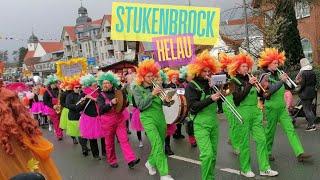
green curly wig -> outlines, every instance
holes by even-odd
[[[92,85],[92,84],[97,82],[95,77],[91,74],[87,74],[89,75],[82,76],[80,79],[80,84],[85,87],[88,87]]]
[[[54,84],[58,82],[58,79],[56,75],[54,74],[55,75],[51,75],[47,76],[47,77],[44,82],[44,85],[48,86],[49,85]]]
[[[179,78],[182,79],[186,79],[187,73],[187,66],[182,66],[179,70]]]
[[[105,73],[105,72],[99,74],[98,78],[97,80],[100,87],[102,87],[103,81],[107,80],[108,81],[116,88],[117,87],[120,85],[120,80],[118,76],[111,71],[109,71]]]
[[[160,70],[160,76],[163,82],[163,83],[167,83],[168,81],[168,77],[166,73],[162,70]]]

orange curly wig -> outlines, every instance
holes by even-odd
[[[151,73],[155,76],[157,77],[159,76],[160,66],[158,63],[154,63],[156,62],[152,59],[147,59],[149,60],[145,60],[139,63],[138,67],[136,69],[137,75],[136,79],[136,83],[140,85],[143,81],[144,80],[144,76],[146,76],[146,74]]]
[[[230,56],[225,53],[221,53],[219,56],[219,61],[221,64],[221,69],[227,69],[228,66],[234,61],[234,57],[232,56]]]
[[[169,81],[173,81],[172,80],[175,75],[178,79],[179,77],[179,70],[175,70],[171,69],[166,72],[166,73],[169,79]]]
[[[31,116],[28,110],[20,101],[17,95],[13,92],[3,87],[0,87],[0,94],[1,92],[0,101],[0,144],[7,154],[12,155],[14,154],[14,150],[11,145],[10,141],[18,141],[22,148],[27,148],[23,142],[23,134],[30,138],[32,143],[36,142],[32,139],[40,134],[41,136],[41,132],[38,127],[37,123]]]
[[[188,66],[188,74],[193,76],[196,75],[198,76],[203,69],[207,67],[209,68],[212,73],[216,73],[220,71],[221,69],[220,67],[221,65],[214,57],[209,54],[208,50],[205,50],[194,59]]]
[[[252,58],[252,57],[247,54],[239,53],[241,54],[236,55],[234,58],[234,62],[229,65],[228,68],[228,74],[233,77],[237,74],[237,71],[241,65],[242,64],[246,63],[248,66],[249,70],[251,70],[253,66],[254,62]]]
[[[81,86],[80,81],[80,79],[76,78],[78,79],[72,79],[69,84],[69,86],[72,90],[74,87]]]
[[[283,65],[286,59],[285,54],[285,52],[279,52],[279,50],[275,48],[266,48],[265,50],[260,53],[260,57],[258,65],[260,68],[264,68],[266,67],[275,60],[278,60],[279,64],[279,65]]]

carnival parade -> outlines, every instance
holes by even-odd
[[[220,9],[208,7],[144,4],[117,2],[112,4],[112,21],[105,15],[101,22],[109,21],[112,41],[141,41],[139,47],[144,53],[147,47],[142,41],[149,41],[154,51],[143,59],[119,66],[110,65],[93,71],[92,59],[79,56],[63,58],[54,62],[54,71],[45,75],[33,74],[27,81],[8,78],[5,63],[0,64],[0,179],[24,180],[97,179],[158,179],[162,180],[197,179],[205,180],[222,179],[307,179],[319,179],[320,173],[316,170],[320,161],[317,109],[317,83],[316,64],[306,57],[302,57],[297,60],[297,73],[293,77],[290,67],[292,58],[283,47],[265,45],[255,54],[246,48],[232,51],[214,48],[221,39],[219,33]],[[84,18],[87,10],[80,5],[77,29],[85,26]],[[34,33],[29,40],[28,53],[35,38]],[[133,22],[134,15],[141,23]],[[176,22],[168,25],[166,21]],[[191,24],[197,27],[192,30]]]

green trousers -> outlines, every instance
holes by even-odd
[[[206,107],[197,114],[194,120],[194,133],[199,149],[200,153],[201,169],[201,179],[204,180],[213,180],[214,178],[214,170],[216,162],[217,149],[218,141],[218,129],[219,129],[216,115],[215,110],[216,112],[216,103],[214,103]]]
[[[275,108],[267,107],[266,105],[266,117],[267,121],[266,132],[267,142],[268,154],[271,155],[272,153],[272,148],[275,134],[277,125],[278,121],[279,122],[283,130],[287,136],[289,140],[289,142],[296,156],[301,155],[299,154],[304,153],[304,150],[302,146],[298,136],[295,131],[294,127],[292,123],[292,120],[287,111],[286,107],[280,108]]]
[[[247,172],[251,171],[250,158],[250,137],[251,135],[256,144],[256,149],[258,162],[260,171],[265,171],[270,169],[269,161],[268,156],[266,139],[265,132],[262,123],[263,115],[261,111],[255,106],[241,106],[237,109],[243,118],[243,125],[237,125],[236,127],[240,133],[238,135],[241,140],[240,147],[240,153],[239,157],[240,163],[240,168],[241,172],[247,173]]]
[[[150,142],[151,146],[151,153],[150,153],[148,158],[148,162],[159,171],[160,176],[163,176],[168,175],[168,165],[167,158],[164,151],[164,142],[166,134],[166,124],[163,112],[160,98],[155,98],[153,101],[152,106],[147,109],[142,112],[141,111],[140,118],[142,123],[145,131]]]

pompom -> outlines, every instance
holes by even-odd
[[[279,52],[279,50],[275,48],[266,48],[265,50],[260,53],[260,57],[258,65],[260,68],[264,68],[268,66],[270,64],[275,60],[278,60],[279,65],[284,65],[286,59],[285,54],[285,52]]]
[[[166,73],[162,70],[160,70],[160,75],[162,82],[166,84],[168,81],[168,77]]]
[[[252,57],[251,57],[247,54],[239,53],[241,54],[236,55],[234,58],[234,62],[229,65],[228,68],[228,74],[233,77],[236,75],[238,69],[241,65],[242,64],[246,63],[248,66],[249,70],[251,70],[253,66],[254,61],[253,61]]]
[[[118,76],[111,71],[107,71],[109,72],[105,72],[99,73],[99,75],[97,79],[99,86],[102,87],[103,81],[107,80],[108,81],[112,84],[112,86],[116,88],[117,87],[120,85],[120,80]]]

